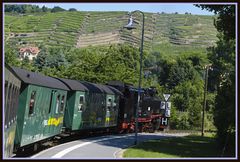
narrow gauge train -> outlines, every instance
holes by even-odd
[[[17,110],[17,120],[14,144],[15,151],[31,146],[35,149],[38,144],[64,132],[71,132],[103,130],[123,132],[123,131],[127,130],[127,132],[135,130],[134,119],[137,97],[136,89],[132,86],[125,86],[121,87],[109,84],[105,85],[95,84],[87,82],[45,76],[41,74],[32,72],[11,66],[11,71],[19,80],[18,86],[21,84],[19,97],[14,97],[14,99],[19,99],[19,102]],[[155,118],[151,118],[154,113],[150,114],[146,115],[140,118],[139,120],[146,119],[139,123],[143,127],[139,130],[143,130],[148,127],[152,127]],[[142,110],[147,106],[148,110],[160,109],[160,106],[153,108],[153,106],[148,104],[143,104],[147,97],[143,98],[141,104]],[[164,114],[160,114],[156,119],[160,119],[164,117]],[[5,100],[7,105],[11,105],[11,100]],[[5,117],[9,107],[10,106],[5,106]],[[147,114],[143,110],[140,114],[141,115]],[[9,153],[3,156],[7,157],[11,156]],[[142,93],[141,96],[147,96],[147,94]],[[5,143],[9,139],[5,137]],[[6,119],[4,124],[7,124]],[[8,150],[5,147],[5,152]],[[7,74],[5,71],[5,77]],[[154,129],[158,129],[156,126]],[[4,131],[7,132],[6,128]]]

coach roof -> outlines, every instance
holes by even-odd
[[[116,94],[116,92],[112,90],[112,89],[105,85],[92,83],[83,81],[81,81],[82,84],[87,87],[89,91],[96,93],[100,93],[111,94]]]
[[[118,95],[122,95],[123,97],[123,93],[117,89],[113,87],[108,85],[108,89],[109,87],[114,93]]]
[[[15,67],[11,67],[16,74],[24,83],[36,85],[52,88],[55,88],[65,90],[69,90],[69,88],[63,83],[57,79],[56,79],[52,77],[45,76],[39,73],[29,71]]]
[[[67,85],[71,90],[78,91],[89,91],[89,90],[84,84],[83,85],[80,81],[67,79],[59,78],[58,79]]]

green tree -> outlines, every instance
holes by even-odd
[[[203,72],[203,67],[207,64],[209,64],[209,60],[206,54],[206,53],[197,52],[193,51],[189,51],[191,52],[186,52],[182,55],[180,56],[184,59],[191,61],[192,64],[195,70],[197,70],[198,73],[202,75],[204,74],[202,74]]]
[[[36,71],[36,69],[33,65],[32,63],[27,56],[21,61],[21,63],[20,67],[23,69],[25,69],[29,71]]]
[[[77,49],[70,50],[67,55],[66,59],[68,60],[69,64],[69,68],[64,72],[68,77],[72,79],[84,80],[96,83],[106,83],[111,80],[119,80],[124,82],[131,83],[137,85],[139,74],[139,53],[136,49],[129,46],[123,45],[113,45],[109,47],[99,48]]]
[[[66,10],[58,6],[53,6],[55,7],[51,9],[51,12],[61,12]]]
[[[73,79],[79,80],[83,80],[96,83],[101,83],[101,80],[104,79],[102,76],[96,75],[96,70],[99,63],[99,61],[102,56],[97,54],[94,50],[80,49],[74,49],[67,55],[67,59],[69,62],[69,67],[67,71],[66,72],[67,77]]]
[[[209,58],[212,62],[213,72],[212,76],[214,76],[215,84],[217,88],[216,102],[214,112],[214,123],[217,129],[217,138],[221,147],[223,148],[223,154],[226,156],[235,156],[235,136],[236,128],[235,124],[236,120],[235,117],[236,113],[235,108],[235,62],[236,57],[235,54],[236,53],[235,48],[236,35],[235,30],[235,15],[236,9],[235,5],[198,5],[198,7],[212,11],[216,14],[218,14],[217,20],[215,21],[215,25],[219,33],[219,40],[216,47],[210,48]]]
[[[64,77],[67,69],[68,69],[68,61],[65,56],[65,53],[67,53],[67,49],[61,48],[46,48],[42,47],[37,57],[33,62],[33,64],[37,71],[44,73],[45,75],[57,77]]]
[[[235,124],[236,121],[235,116],[236,112],[235,111],[235,96],[232,95],[235,94],[235,87],[231,85],[236,83],[235,82],[235,75],[231,74],[230,76],[230,80],[222,85],[222,86],[218,91],[216,98],[216,104],[214,112],[214,121],[216,128],[217,126],[218,134],[218,138],[220,143],[223,148],[224,154],[225,152],[227,156],[228,155],[234,156],[235,152],[235,133],[236,129]],[[233,82],[229,81],[232,80]]]
[[[69,8],[71,9],[67,10],[72,12],[73,11],[77,11],[77,9],[73,8]]]
[[[42,8],[42,12],[47,12],[48,10],[48,8],[44,5]]]
[[[98,69],[98,73],[103,74],[106,76],[112,76],[107,79],[108,80],[119,80],[125,82],[133,83],[136,84],[139,76],[139,60],[139,55],[136,49],[133,48],[128,46],[122,45],[118,46],[111,46],[107,51],[107,52],[104,57],[100,60],[99,65],[97,68]]]
[[[183,125],[187,124],[184,128],[188,129],[189,128],[193,129],[195,128],[199,128],[201,124],[201,114],[202,106],[203,86],[203,81],[199,78],[199,79],[194,81],[190,80],[181,83],[175,87],[172,91],[173,96],[172,94],[171,100],[176,110],[181,114],[181,113],[185,113],[187,122],[185,121],[181,121],[181,119],[177,118],[178,123],[175,123],[182,125],[181,129],[183,128]],[[179,123],[184,122],[181,124]]]
[[[191,61],[186,60],[179,58],[178,58],[176,63],[172,66],[169,72],[168,85],[168,86],[171,90],[173,88],[182,82],[189,80],[193,80],[196,76],[197,75],[196,71],[192,65]]]
[[[47,49],[49,50],[49,55],[45,58],[47,58],[46,62],[47,66],[52,68],[54,67],[58,69],[58,67],[63,66],[61,65],[66,66],[68,65],[68,62],[65,57],[65,49],[61,48],[49,48],[51,49]]]
[[[221,38],[219,39],[217,47],[212,48],[212,50],[209,56],[213,63],[213,72],[211,80],[213,80],[217,88],[217,94],[215,103],[214,116],[214,123],[217,129],[218,140],[222,147],[223,147],[223,151],[225,155],[229,155],[234,156],[235,152],[235,135],[236,129],[235,124],[236,120],[235,115],[236,113],[235,106],[235,40],[228,40]]]
[[[4,57],[5,63],[6,63],[12,66],[19,66],[20,64],[20,62],[18,58],[17,59],[18,55],[18,52],[13,48],[9,48],[11,47],[7,44],[5,44],[4,51]]]
[[[39,12],[43,11],[38,7],[40,6],[34,5],[24,5],[20,4],[22,5],[16,5],[9,4],[5,5],[5,12],[20,13],[22,14],[27,13],[32,13]]]
[[[45,67],[47,66],[47,58],[49,54],[48,50],[46,48],[42,48],[34,62],[34,64],[40,71]]]

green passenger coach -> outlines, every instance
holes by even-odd
[[[92,129],[96,130],[104,128],[117,127],[117,121],[119,109],[119,98],[122,93],[112,87],[112,89],[105,85],[95,84],[87,82],[83,82],[65,79],[59,79],[63,82],[72,90],[68,93],[67,102],[67,107],[65,112],[64,125],[68,131],[94,130]]]
[[[95,84],[87,82],[81,82],[83,85],[87,87],[89,91],[86,95],[86,108],[85,113],[83,116],[83,126],[82,124],[83,129],[92,128],[90,129],[101,128],[105,128],[116,127],[117,125],[117,121],[119,109],[119,99],[121,92],[112,90],[107,86],[105,85]]]
[[[21,84],[21,81],[8,65],[5,64],[4,76],[5,80],[4,85],[5,83],[4,92],[5,90],[4,115],[4,156],[2,157],[7,158],[8,158],[13,156],[14,138],[15,138],[17,115],[18,101]]]
[[[86,94],[88,91],[88,89],[82,84],[78,81],[74,80],[64,79],[60,78],[62,79],[58,79],[61,81],[69,87],[70,91],[68,92],[67,99],[67,104],[64,117],[64,125],[62,126],[66,127],[64,128],[70,131],[76,131],[81,129],[82,127],[82,117],[86,109]]]
[[[65,108],[68,88],[67,86],[57,79],[50,77],[44,76],[38,73],[35,73],[18,68],[14,67],[13,68],[14,71],[22,81],[22,85],[20,91],[19,103],[17,115],[17,126],[15,138],[15,148],[18,149],[18,148],[30,146],[35,143],[54,136],[60,133],[62,128]]]

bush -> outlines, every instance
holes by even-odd
[[[185,130],[190,129],[189,119],[188,114],[189,113],[185,112],[176,111],[175,108],[172,108],[170,123],[170,128],[172,129]]]

